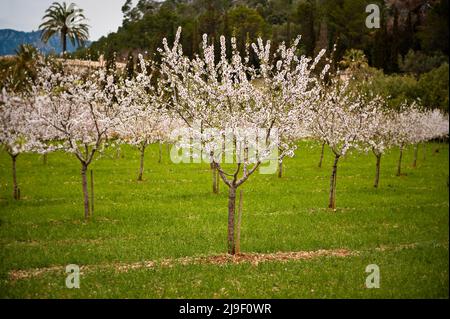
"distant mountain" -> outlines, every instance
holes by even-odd
[[[43,54],[54,53],[59,54],[62,50],[61,40],[58,34],[51,37],[47,43],[42,42],[40,38],[41,31],[24,32],[10,29],[0,29],[0,55],[11,55],[15,54],[15,51],[20,44],[31,44],[40,50]],[[76,50],[78,46],[73,46],[69,40],[67,40],[67,51],[72,52]],[[85,44],[88,46],[90,43]]]

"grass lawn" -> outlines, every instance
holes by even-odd
[[[17,163],[18,177],[22,198],[19,202],[12,199],[11,160],[5,152],[0,152],[0,298],[250,298],[448,298],[449,234],[448,144],[427,144],[425,160],[420,147],[418,167],[412,169],[413,149],[409,148],[404,155],[403,176],[395,176],[398,150],[393,149],[381,159],[380,189],[374,189],[375,157],[371,154],[352,153],[339,161],[337,186],[337,211],[327,210],[329,182],[333,157],[327,148],[322,168],[317,168],[321,146],[312,142],[301,142],[294,158],[285,160],[283,177],[255,174],[243,185],[244,201],[241,248],[243,252],[260,253],[291,252],[344,249],[352,253],[345,257],[325,256],[298,260],[212,264],[196,263],[159,263],[152,267],[119,267],[147,261],[178,260],[184,257],[220,255],[226,252],[227,202],[227,188],[222,182],[219,196],[211,193],[211,175],[208,164],[171,164],[164,147],[163,162],[158,164],[158,146],[153,144],[146,154],[146,163],[143,182],[136,182],[139,163],[139,151],[125,146],[117,159],[113,150],[95,160],[91,166],[95,175],[95,209],[93,218],[85,223],[83,216],[80,164],[74,156],[58,152],[48,155],[48,164],[44,165],[41,157],[34,154],[19,155]],[[64,268],[68,263],[82,266],[81,289],[66,289]],[[380,269],[380,289],[365,289],[365,267],[376,263]],[[22,278],[12,278],[20,270],[35,275]]]

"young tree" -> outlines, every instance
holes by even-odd
[[[372,151],[376,158],[376,170],[374,183],[374,187],[378,189],[380,173],[381,157],[385,152],[392,144],[392,137],[393,129],[392,125],[393,121],[393,112],[388,109],[383,109],[379,107],[375,109],[370,122],[367,122],[367,127],[368,133],[367,137],[366,144]],[[378,97],[379,101],[376,105],[384,105],[384,102]]]
[[[438,138],[448,138],[449,130],[449,121],[448,114],[443,114],[438,108],[433,110],[428,110],[425,115],[426,120],[425,123],[426,128],[425,129],[426,140],[430,140]]]
[[[311,75],[309,61],[304,57],[300,58],[295,54],[298,40],[289,48],[280,46],[273,57],[270,53],[270,41],[265,43],[260,39],[252,47],[258,67],[251,65],[249,48],[245,54],[238,52],[235,38],[231,38],[231,54],[228,58],[225,37],[220,38],[220,57],[215,57],[213,45],[208,45],[207,35],[203,36],[202,54],[191,59],[185,56],[179,43],[180,30],[179,28],[173,47],[169,47],[166,40],[163,41],[164,48],[159,50],[162,56],[161,68],[167,93],[170,97],[170,110],[186,123],[191,139],[185,139],[184,144],[191,147],[201,146],[203,156],[217,169],[222,180],[228,186],[228,254],[236,254],[235,235],[235,223],[236,191],[260,167],[261,163],[271,157],[277,160],[285,155],[292,156],[296,145],[287,141],[281,141],[276,134],[281,131],[280,136],[289,136],[295,128],[298,115],[304,107],[304,100],[299,97],[314,89],[315,78]],[[234,166],[232,172],[227,171],[221,160],[225,154],[225,161],[230,158],[230,147],[236,152],[232,155]],[[222,136],[227,141],[224,154],[222,152]],[[283,146],[281,154],[276,155],[279,146]],[[274,92],[281,97],[273,96]]]
[[[105,138],[111,129],[116,125],[118,112],[117,104],[112,102],[117,90],[112,75],[106,76],[104,70],[100,70],[90,75],[85,79],[76,74],[54,73],[47,66],[40,70],[39,80],[33,88],[33,119],[34,125],[42,130],[47,130],[52,137],[55,145],[67,152],[73,154],[79,161],[81,165],[82,186],[84,202],[84,215],[86,219],[90,216],[90,211],[87,180],[87,170],[95,155],[104,145]]]
[[[415,168],[417,167],[417,163],[419,146],[422,143],[427,140],[427,134],[426,127],[428,119],[425,112],[420,110],[416,110],[415,112],[410,112],[411,127],[410,136],[410,143],[414,145],[414,157],[412,167]]]
[[[449,124],[448,115],[444,115],[439,109],[435,109],[431,110],[425,110],[422,117],[423,143],[423,161],[426,157],[426,146],[428,141],[435,139],[439,139],[448,137],[449,128]]]
[[[321,140],[325,141],[332,151],[334,155],[334,160],[330,182],[329,202],[328,207],[332,209],[336,209],[336,191],[337,171],[339,159],[345,155],[351,148],[356,148],[362,143],[368,140],[369,134],[367,126],[373,114],[373,110],[375,105],[375,101],[369,101],[356,92],[347,90],[348,82],[342,82],[338,79],[333,79],[331,85],[323,87],[322,93],[319,99],[312,103],[310,111],[311,113],[310,128],[312,135]]]
[[[6,88],[3,88],[0,100],[0,142],[4,147],[6,151],[10,156],[12,161],[13,193],[13,198],[17,200],[20,199],[20,193],[17,181],[16,166],[17,157],[22,153],[31,151],[35,151],[42,154],[50,150],[50,146],[41,143],[40,138],[46,138],[45,132],[35,130],[29,122],[29,118],[31,109],[25,96],[6,91]]]
[[[420,122],[421,112],[419,111],[417,103],[408,104],[405,102],[400,106],[400,110],[395,114],[391,128],[392,130],[393,144],[399,147],[399,158],[397,168],[397,176],[401,176],[401,168],[404,148],[408,145],[414,143],[418,140],[418,136],[421,136],[417,132],[421,131],[420,126]]]
[[[140,167],[137,180],[142,182],[143,176],[145,151],[148,145],[155,143],[163,143],[167,138],[173,128],[171,118],[160,101],[157,89],[152,83],[154,66],[144,60],[141,54],[139,57],[140,71],[134,79],[126,80],[117,97],[120,108],[119,123],[115,130],[122,141],[138,148],[140,152]]]
[[[319,87],[317,81],[322,80],[329,69],[329,64],[325,64],[325,66],[316,77],[314,73],[319,62],[325,54],[325,50],[321,50],[314,60],[303,56],[296,63],[289,60],[285,61],[275,59],[274,66],[262,66],[271,69],[277,69],[277,71],[262,74],[264,95],[270,98],[271,107],[270,105],[271,112],[276,113],[274,125],[280,128],[278,132],[280,141],[279,146],[279,154],[278,177],[282,178],[283,166],[283,160],[297,140],[305,138],[308,134],[307,129],[309,117],[306,106],[319,97],[320,93]],[[290,48],[286,47],[284,43],[279,45],[277,52],[281,57],[286,56],[288,51],[291,51],[293,58],[300,39],[298,37]],[[260,45],[260,51],[267,55],[270,53],[265,51],[261,43]],[[253,45],[255,52],[258,53],[256,45]],[[299,67],[291,71],[292,66]],[[299,118],[299,122],[294,120]],[[261,55],[260,60],[264,59]]]

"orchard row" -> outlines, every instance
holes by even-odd
[[[330,72],[330,63],[323,50],[314,59],[298,55],[299,37],[289,46],[282,44],[276,48],[271,47],[270,41],[264,42],[260,39],[255,43],[247,45],[245,52],[238,51],[235,39],[220,38],[220,48],[214,48],[205,34],[201,54],[192,58],[185,56],[179,42],[181,30],[179,29],[174,43],[170,46],[165,39],[159,51],[161,59],[160,63],[139,58],[139,71],[135,77],[121,80],[108,70],[100,69],[84,74],[57,70],[50,64],[42,62],[37,78],[26,92],[17,93],[4,88],[0,102],[0,141],[12,158],[14,197],[18,199],[15,163],[18,155],[24,152],[37,152],[43,154],[57,150],[72,153],[81,165],[85,218],[90,216],[87,176],[87,170],[94,157],[106,147],[123,143],[134,145],[142,153],[138,179],[142,179],[145,148],[152,143],[180,143],[173,138],[173,130],[182,128],[195,137],[196,145],[189,145],[189,139],[184,139],[182,147],[197,147],[199,140],[204,154],[208,157],[212,169],[228,187],[228,253],[236,253],[235,233],[236,197],[237,189],[276,151],[281,176],[283,157],[293,156],[298,140],[310,137],[321,142],[323,147],[327,144],[335,155],[330,181],[329,208],[334,209],[336,204],[336,176],[339,160],[350,150],[373,151],[376,158],[376,174],[374,187],[378,187],[381,155],[389,148],[395,146],[400,148],[398,174],[401,174],[401,156],[405,146],[448,136],[448,116],[436,110],[425,110],[417,103],[410,105],[405,104],[398,110],[389,109],[381,97],[359,92],[349,85],[350,80],[336,72]],[[232,170],[221,163],[217,139],[212,139],[209,133],[211,129],[224,135],[232,132],[234,145],[242,145],[243,152],[236,155]],[[256,129],[265,133],[256,141],[248,135]],[[249,156],[249,150],[258,146],[258,156]]]

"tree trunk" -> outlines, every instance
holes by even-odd
[[[238,217],[236,228],[236,254],[239,254],[240,252],[240,244],[241,224],[242,216],[243,196],[243,190],[240,190],[239,197]]]
[[[144,162],[145,150],[145,146],[142,146],[140,149],[140,166],[138,178],[137,180],[140,181],[144,180],[143,179]]]
[[[212,190],[214,194],[217,194],[218,192],[218,177],[217,179],[218,172],[214,164],[215,163],[211,163],[210,165],[212,176]]]
[[[163,143],[159,142],[159,152],[158,163],[161,163],[162,161],[162,144]]]
[[[321,168],[323,160],[324,154],[324,150],[325,142],[323,142],[321,147],[321,151],[320,160],[318,166],[320,168]]]
[[[66,54],[67,46],[67,37],[65,32],[63,31],[61,35],[62,37],[63,52],[63,56],[67,55]]]
[[[337,170],[337,166],[340,155],[335,155],[335,158],[333,166],[332,173],[330,180],[330,188],[329,203],[328,207],[332,209],[335,209],[336,207],[336,188]]]
[[[414,168],[417,167],[417,163],[418,151],[419,144],[416,144],[414,148],[414,156],[413,165],[412,165]]]
[[[235,208],[236,192],[236,188],[232,186],[229,188],[228,205],[228,240],[227,238],[228,246],[228,254],[234,255],[236,251],[235,242],[234,232],[235,224],[234,217],[235,219]]]
[[[18,155],[11,155],[12,161],[12,168],[13,186],[13,197],[15,200],[19,200],[19,191],[17,183],[16,168],[16,159]]]
[[[82,185],[84,200],[84,213],[85,219],[88,219],[90,214],[89,199],[88,189],[87,180],[87,173],[86,175],[87,169],[87,165],[83,163],[82,164],[81,174],[82,176]]]
[[[401,174],[401,165],[403,153],[403,146],[400,146],[400,153],[398,163],[397,172],[397,176],[400,176]]]
[[[90,172],[90,176],[91,198],[91,215],[93,215],[94,211],[94,180],[93,171],[91,168]]]
[[[376,154],[376,172],[374,186],[376,188],[378,188],[379,182],[380,170],[381,154]]]
[[[283,159],[280,159],[278,163],[278,178],[281,178],[282,177],[283,169]]]
[[[216,169],[216,190],[217,194],[219,193],[220,179],[220,175],[217,167]]]
[[[43,164],[46,165],[47,165],[48,160],[47,159],[47,153],[44,153],[43,156]]]

